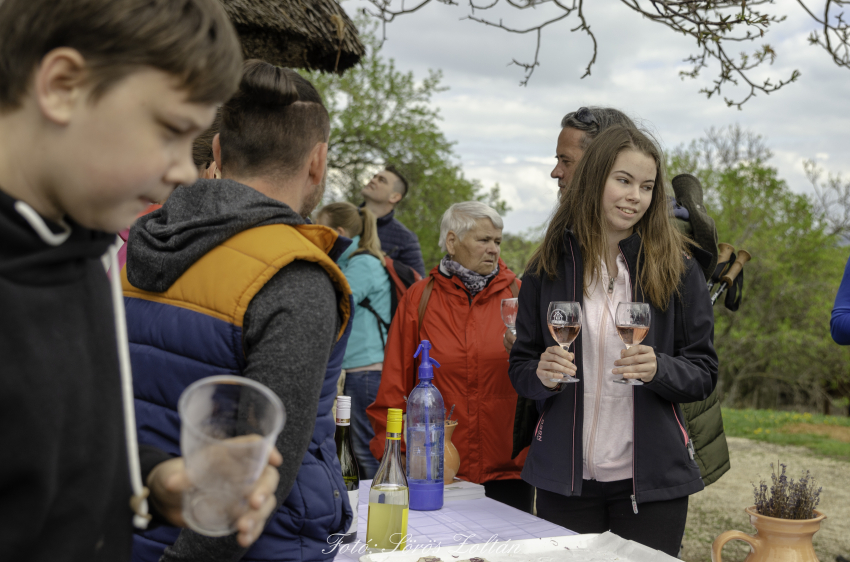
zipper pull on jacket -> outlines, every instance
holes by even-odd
[[[638,514],[638,509],[635,495],[632,495],[630,496],[634,513],[634,514]]]

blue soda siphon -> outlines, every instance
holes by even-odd
[[[410,495],[410,509],[423,511],[438,510],[443,506],[444,484],[443,473],[444,463],[445,415],[444,403],[441,393],[432,383],[434,367],[440,367],[439,363],[428,356],[432,344],[427,340],[422,340],[414,356],[418,357],[421,353],[421,362],[419,368],[419,382],[408,397],[406,419],[406,470]]]

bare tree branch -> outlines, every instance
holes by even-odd
[[[809,9],[803,0],[797,0],[803,8],[816,22],[822,26],[822,33],[814,31],[809,36],[809,44],[821,46],[829,53],[836,65],[846,68],[850,68],[850,24],[845,20],[843,10],[834,15],[830,15],[833,11],[837,11],[850,3],[846,0],[825,0],[823,18],[819,17]]]
[[[797,80],[801,74],[795,69],[788,77],[759,80],[754,78],[756,69],[774,64],[776,53],[768,43],[759,44],[771,28],[786,18],[769,12],[775,0],[619,0],[637,14],[693,39],[699,51],[683,60],[691,67],[679,73],[682,78],[696,78],[710,66],[717,66],[717,75],[711,86],[699,90],[708,97],[722,96],[727,105],[740,108],[759,93],[770,94]],[[579,24],[570,31],[584,31],[592,41],[593,51],[581,79],[590,75],[598,53],[598,43],[584,14],[584,0],[479,0],[468,0],[469,15],[464,18],[511,33],[535,35],[534,57],[528,63],[514,58],[510,64],[523,68],[524,76],[520,84],[527,85],[536,67],[540,65],[539,57],[543,29],[573,16],[577,18]],[[823,2],[823,15],[810,8],[804,0],[796,0],[802,8],[820,27],[820,31],[813,31],[809,38],[810,44],[821,46],[839,67],[850,68],[850,24],[844,18],[843,8],[850,0],[816,0]],[[434,1],[449,5],[458,5],[457,0],[368,0],[375,9],[365,12],[383,22],[383,39],[386,39],[386,23],[392,22],[397,16],[414,13]],[[545,13],[542,21],[527,27],[515,27],[503,21],[487,18],[478,13],[498,8],[499,4],[518,11],[548,7],[558,10],[554,13]],[[734,55],[730,47],[735,44],[749,44],[753,47]],[[735,97],[725,96],[725,91],[732,87],[743,88],[743,93]]]
[[[691,71],[680,71],[680,77],[697,78],[711,60],[720,64],[719,72],[711,87],[699,90],[710,98],[715,95],[720,95],[725,85],[741,86],[749,90],[743,98],[736,100],[724,96],[727,106],[740,107],[760,92],[769,94],[794,81],[800,76],[796,70],[786,79],[781,79],[775,84],[768,78],[760,84],[750,78],[751,72],[766,63],[771,66],[777,56],[769,44],[765,44],[750,53],[742,52],[737,60],[726,51],[725,44],[743,42],[753,42],[762,38],[766,30],[786,18],[773,16],[759,10],[760,5],[770,3],[769,0],[753,1],[735,0],[696,2],[667,2],[655,0],[647,0],[653,10],[649,11],[642,0],[620,0],[636,12],[677,32],[695,39],[701,52],[684,60],[691,65]]]
[[[571,31],[582,29],[591,37],[594,45],[594,54],[582,78],[590,74],[591,67],[596,58],[596,40],[586,23],[582,11],[583,0],[573,1],[572,7],[565,6],[557,0],[543,0],[550,1],[565,12],[559,16],[548,20],[538,25],[523,29],[516,29],[505,26],[500,19],[498,23],[471,15],[464,18],[489,26],[496,27],[511,33],[523,34],[532,32],[536,33],[536,44],[534,58],[531,63],[523,63],[514,58],[510,64],[522,67],[525,71],[525,78],[520,82],[520,86],[526,86],[535,69],[539,64],[539,53],[543,28],[569,17],[574,11],[578,11],[578,15],[582,23]],[[523,9],[535,6],[535,2],[531,0],[523,7],[510,0],[506,0],[510,5],[519,9]],[[499,0],[487,7],[476,7],[480,10],[490,9],[497,4]],[[469,5],[473,5],[472,0]]]

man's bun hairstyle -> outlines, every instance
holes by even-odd
[[[158,69],[178,78],[178,87],[187,90],[189,102],[218,104],[229,98],[235,90],[239,80],[242,57],[239,39],[220,2],[213,0],[0,0],[0,111],[18,108],[31,83],[33,72],[50,51],[62,47],[75,49],[86,59],[94,101],[131,73],[145,67]]]
[[[231,101],[235,103],[246,102],[255,107],[265,107],[272,109],[292,104],[300,99],[293,76],[284,69],[257,59],[252,59],[245,62],[243,73],[238,92]]]
[[[328,141],[330,128],[329,115],[318,92],[312,84],[293,70],[275,66],[263,61],[253,59],[245,62],[242,78],[236,93],[222,108],[220,137],[222,169],[228,177],[290,174],[300,169],[315,144]]]

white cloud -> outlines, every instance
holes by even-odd
[[[553,167],[554,167],[555,163],[555,156],[549,157],[541,157],[529,156],[523,159],[525,162],[529,162],[537,164],[547,165]]]

